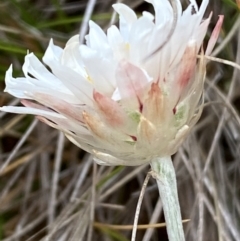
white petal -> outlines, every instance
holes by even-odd
[[[201,19],[202,19],[208,5],[209,1],[210,0],[203,0],[200,7],[198,14],[200,18]]]
[[[2,106],[4,107],[0,107],[0,110],[6,112],[21,114],[27,114],[38,115],[48,117],[52,117],[63,118],[63,119],[66,118],[62,116],[57,113],[51,111],[47,111],[34,108],[22,107],[6,106]]]
[[[79,103],[79,101],[73,96],[71,92],[67,91],[69,90],[65,88],[58,88],[57,84],[56,84],[49,82],[49,84],[43,81],[40,81],[36,79],[30,77],[24,78],[13,78],[12,75],[12,66],[10,66],[6,73],[5,82],[6,80],[6,86],[5,91],[14,96],[21,99],[33,99],[33,95],[37,91],[40,93],[50,94],[53,96],[61,96],[63,100],[67,100],[71,103]]]
[[[142,51],[148,49],[149,41],[149,37],[152,33],[154,27],[154,23],[148,18],[144,16],[142,17],[141,17],[135,22],[132,25],[131,31],[129,35],[129,57],[130,61],[136,64],[141,64],[146,56],[146,51]]]
[[[107,35],[109,46],[111,47],[112,51],[112,53],[114,60],[118,60],[119,61],[123,59],[128,59],[129,57],[129,47],[128,43],[125,42],[119,30],[116,26],[112,25],[107,31]]]
[[[12,77],[12,73],[13,71],[12,64],[6,72],[5,79],[6,87],[4,91],[18,98],[22,98],[21,99],[25,98],[29,99],[31,98],[26,95],[26,89],[30,90],[34,87],[33,86],[26,78],[18,78],[16,79]],[[24,82],[24,86],[23,84]]]
[[[74,44],[78,43],[79,45],[79,34],[75,35],[68,40],[66,44],[66,46],[73,44]]]
[[[162,1],[156,0],[147,0],[147,2],[152,3],[154,7],[155,13],[155,19],[156,25],[161,26],[159,25],[164,25],[168,22],[170,22],[170,24],[173,20],[173,11],[171,6],[168,0],[160,0]]]
[[[137,19],[137,17],[134,11],[130,8],[124,4],[120,3],[116,3],[118,4],[113,4],[113,7],[115,10],[120,16],[120,31],[123,37],[127,42],[129,34],[131,27],[131,26]]]
[[[93,49],[94,50],[98,51],[98,54],[102,54],[102,55],[107,57],[111,54],[110,47],[108,44],[106,35],[102,29],[95,23],[92,21],[90,21],[89,24],[90,29],[89,32],[88,39],[89,47]]]
[[[47,69],[38,59],[33,53],[29,54],[25,57],[25,62],[23,66],[23,71],[25,75],[28,79],[32,79],[34,82],[34,80],[31,76],[40,81],[42,86],[47,85],[48,88],[50,88],[54,89],[58,91],[64,92],[70,94],[71,94],[71,92],[65,88],[65,87],[58,78],[57,78],[50,72]]]
[[[66,66],[72,69],[76,72],[82,76],[86,76],[87,75],[85,70],[79,48],[79,43],[78,41],[74,41],[72,40],[71,42],[67,44],[61,56],[61,64]]]
[[[151,21],[155,20],[154,19],[154,15],[146,11],[145,11],[142,13],[144,17],[149,19]]]
[[[97,52],[91,49],[86,46],[82,45],[80,48],[80,50],[83,62],[84,63],[86,72],[88,76],[87,77],[88,80],[97,91],[108,96],[112,96],[112,94],[116,88],[115,73],[116,66],[116,62],[111,59],[103,58],[101,58]]]
[[[50,55],[54,56],[55,59],[53,60],[58,61],[60,61],[61,56],[63,51],[63,49],[58,46],[54,45],[53,40],[54,39],[50,39],[49,45],[43,57],[43,61],[47,64],[47,62],[45,62],[46,54],[52,54]]]
[[[107,36],[109,44],[113,50],[114,50],[119,47],[119,45],[125,44],[124,43],[124,41],[120,33],[118,28],[114,25],[112,25],[107,31]]]
[[[55,50],[54,52],[55,47],[51,41],[43,59],[45,63],[50,67],[56,77],[58,77],[65,86],[66,87],[79,99],[80,103],[84,104],[88,104],[92,107],[92,99],[93,87],[90,82],[85,79],[84,76],[79,75],[79,74],[70,68],[61,64],[58,58],[58,62],[56,60],[58,56],[55,56]]]

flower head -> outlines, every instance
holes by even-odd
[[[102,164],[115,165],[138,165],[148,162],[153,158],[167,156],[174,154],[200,116],[202,110],[201,101],[205,71],[204,57],[197,59],[211,16],[203,21],[203,16],[209,0],[203,0],[199,10],[194,0],[183,13],[180,1],[176,0],[177,9],[173,9],[168,0],[147,0],[154,6],[155,16],[148,12],[143,12],[142,16],[138,18],[134,11],[125,5],[120,3],[112,5],[120,17],[119,29],[113,25],[108,29],[106,35],[96,23],[90,21],[89,25],[90,29],[85,45],[80,45],[78,35],[71,38],[67,43],[64,49],[54,45],[52,39],[42,61],[50,68],[51,72],[31,53],[26,56],[23,70],[25,78],[12,78],[12,66],[6,73],[6,91],[15,96],[22,99],[22,104],[26,107],[1,107],[3,111],[34,114],[41,120],[51,126],[64,132],[71,142],[95,156],[95,160]],[[220,17],[207,47],[206,54],[210,54],[216,41],[224,17]]]

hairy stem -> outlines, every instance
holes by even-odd
[[[176,177],[174,168],[172,162],[171,157],[166,157],[162,158],[156,158],[152,160],[151,165],[154,177],[156,178],[157,183],[160,195],[162,201],[164,214],[166,222],[169,241],[185,241],[184,233],[183,230],[182,221],[179,203],[177,190]]]

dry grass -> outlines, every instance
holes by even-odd
[[[131,167],[105,167],[94,164],[91,157],[67,141],[62,134],[39,122],[34,117],[0,113],[0,138],[0,240],[9,241],[93,241],[126,241],[130,239],[137,201],[146,175],[149,170],[149,166]],[[214,53],[215,57],[232,61],[233,67],[210,59],[208,65],[208,74],[205,87],[205,96],[206,106],[202,117],[184,144],[173,158],[177,174],[179,193],[183,219],[191,219],[184,224],[187,240],[206,241],[240,241],[240,235],[240,69],[240,17],[235,2],[231,0],[210,0],[209,10],[214,11],[211,28],[216,22],[218,13],[225,14],[225,20],[219,41]],[[53,37],[56,43],[63,46],[68,38],[80,30],[82,37],[87,31],[87,21],[92,18],[104,27],[117,20],[112,14],[111,5],[114,1],[59,1],[1,0],[0,8],[0,89],[4,88],[4,74],[11,62],[15,65],[15,75],[22,75],[20,70],[27,48],[41,57],[48,43],[49,38]],[[143,199],[139,224],[147,224],[139,227],[136,240],[149,241],[167,240],[162,209],[155,180],[150,179]],[[19,105],[19,101],[2,92],[0,92],[0,105]],[[140,0],[134,0],[130,5],[140,12],[149,6]]]

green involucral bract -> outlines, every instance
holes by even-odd
[[[141,115],[138,111],[133,111],[135,112],[129,112],[128,115],[134,122],[136,122],[137,125],[140,121]]]
[[[181,104],[177,107],[177,111],[175,115],[175,126],[178,127],[182,125],[182,123],[185,123],[187,116],[188,112],[188,108],[187,105],[183,104]]]

